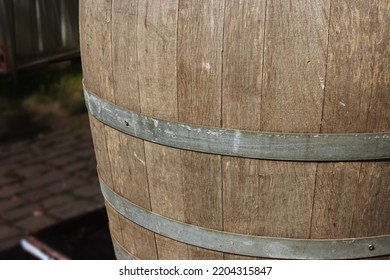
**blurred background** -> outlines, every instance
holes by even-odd
[[[0,0],[0,259],[58,258],[89,259],[108,259],[113,258],[102,197],[100,191],[96,171],[96,165],[86,109],[82,91],[82,73],[79,46],[78,19],[78,0]]]

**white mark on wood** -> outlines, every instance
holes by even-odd
[[[107,10],[106,11],[105,17],[106,19],[106,23],[110,23],[111,19],[111,12]]]
[[[202,68],[209,72],[211,68],[211,64],[207,62],[202,62]]]
[[[157,128],[159,123],[159,121],[155,119],[153,119],[154,126]]]
[[[346,104],[342,102],[339,102],[340,105],[344,107],[346,106]]]
[[[325,88],[325,78],[323,77],[319,77],[320,85],[321,89],[324,90]]]
[[[145,161],[143,160],[139,157],[138,156],[135,152],[134,155],[137,160],[139,160],[145,167]]]

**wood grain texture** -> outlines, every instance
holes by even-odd
[[[324,92],[328,31],[328,25],[330,1],[302,1],[294,3],[287,3],[283,1],[267,1],[265,39],[261,112],[261,127],[262,131],[301,132],[309,132],[314,133],[320,130],[322,104]],[[274,161],[260,161],[258,166],[259,174],[259,218],[262,223],[258,231],[259,235],[301,238],[309,238],[310,232],[311,216],[315,183],[316,163],[306,163]]]
[[[138,13],[138,23],[137,40],[138,44],[139,82],[142,113],[156,118],[160,118],[173,121],[177,120],[177,59],[176,52],[177,40],[176,42],[177,34],[178,0],[158,0],[154,1],[139,1]]]
[[[375,29],[377,24],[377,3],[372,1],[356,1],[352,4],[339,1],[334,1],[332,5],[329,41],[329,48],[325,101],[322,124],[322,132],[327,133],[357,133],[366,132],[367,115],[372,95],[371,90],[373,82],[374,47],[376,43],[375,36],[376,36]]]
[[[123,236],[119,219],[119,213],[114,209],[107,203],[106,204],[106,208],[109,224],[109,228],[111,236],[115,239],[121,244],[123,244]]]
[[[114,77],[113,82],[116,104],[129,110],[139,112],[141,108],[140,104],[138,74],[137,29],[138,13],[138,4],[136,0],[130,1],[113,0],[112,5],[112,73]],[[150,204],[148,184],[147,180],[144,145],[142,140],[129,136],[109,128],[106,128],[107,147],[110,156],[111,168],[111,172],[113,176],[115,191],[134,203],[146,209],[150,210]]]
[[[129,252],[133,255],[142,260],[153,260],[158,259],[158,256],[155,239],[155,234],[152,232],[142,227],[141,227],[119,214],[118,213],[118,218],[120,223],[122,235],[123,235],[123,242],[122,246]]]
[[[309,132],[319,132],[321,120],[326,66],[327,42],[328,38],[329,0],[324,0],[288,2],[281,0],[267,2],[264,58],[264,69],[261,111],[261,127],[263,131],[304,133]]]
[[[264,33],[265,21],[265,8],[266,0],[261,1],[227,1],[225,11],[223,57],[222,121],[223,127],[234,129],[260,130],[261,102],[263,66]]]
[[[177,32],[178,0],[165,1],[139,1],[137,31],[139,74],[141,113],[167,120],[177,121],[178,117],[177,100]],[[181,178],[180,155],[179,150],[145,142],[145,161],[147,168],[147,174],[150,193],[151,209],[158,214],[184,222],[184,202]],[[171,258],[186,256],[186,247],[170,239],[156,238],[158,254],[165,258],[169,258],[169,254],[176,252]]]
[[[161,260],[184,260],[189,259],[188,252],[188,245],[165,237],[157,234],[155,234],[156,236],[156,240],[158,251],[158,258]]]
[[[138,5],[137,0],[124,1],[120,0],[112,0],[112,64],[113,84],[116,104],[121,106],[131,111],[140,112],[140,105],[138,73],[138,59],[137,44],[138,46],[137,36],[138,12],[137,14]]]
[[[260,130],[262,78],[263,72],[264,31],[265,23],[266,1],[227,1],[225,9],[224,29],[222,93],[222,127],[237,129]],[[258,233],[259,225],[258,212],[259,206],[258,161],[249,159],[243,159],[231,157],[222,157],[223,201],[223,223],[225,231],[254,235]],[[255,259],[224,253],[224,259]]]
[[[223,157],[223,175],[223,223],[225,231],[251,235],[257,235],[262,222],[259,218],[259,210],[260,196],[258,160],[243,159],[231,157]],[[224,255],[224,259],[256,259],[254,258],[244,257],[225,253]]]
[[[137,34],[138,6],[137,1],[128,1],[112,0],[112,14],[111,18],[112,28],[112,64],[113,86],[115,97],[115,103],[129,110],[139,112],[141,108],[139,94],[138,71]],[[147,172],[144,145],[142,140],[126,135],[109,127],[105,127],[106,141],[113,182],[112,187],[114,191],[130,201],[148,210],[151,209],[147,176]],[[131,223],[124,221],[123,217],[119,214],[119,220],[121,224],[121,231],[128,234],[123,234],[123,244],[125,248],[130,249],[141,258],[157,258],[156,251],[156,241],[153,233],[143,234],[145,230]],[[140,238],[142,236],[144,245],[138,244],[136,237]],[[145,250],[149,250],[149,252],[142,252]]]
[[[221,122],[221,87],[223,23],[224,11],[224,1],[194,1],[182,0],[179,5],[178,28],[178,97],[179,121],[184,122],[219,127]],[[181,151],[181,167],[184,196],[186,221],[190,223],[222,230],[222,206],[221,157],[212,155]],[[222,253],[189,246],[189,258],[202,259],[223,259]]]
[[[179,8],[178,29],[178,83],[179,121],[182,122],[219,127],[221,120],[221,72],[223,24],[224,1],[218,1],[214,0],[210,1],[200,0],[195,1],[187,0],[181,0]]]
[[[98,0],[100,1],[81,1],[80,4],[80,35],[80,48],[82,59],[84,82],[87,87],[93,92],[104,99],[114,102],[114,94],[112,86],[111,40],[111,1]],[[106,182],[112,186],[112,180],[110,167],[106,143],[105,129],[103,124],[91,117],[90,120],[95,152],[98,165],[99,173]]]
[[[388,65],[389,61],[389,38],[388,27],[390,23],[389,13],[389,3],[385,1],[355,1],[349,4],[335,0],[332,4],[330,23],[327,81],[326,85],[322,126],[322,132],[327,133],[389,131],[390,74]],[[312,238],[358,237],[378,235],[390,232],[388,220],[390,213],[389,207],[390,197],[389,190],[390,174],[389,170],[390,166],[388,161],[381,162],[339,163],[319,164],[313,216]]]
[[[111,49],[111,0],[98,0],[96,1],[87,0],[83,1],[80,1],[80,31],[81,29],[80,48],[83,68],[84,80],[85,85],[94,93],[103,98],[111,102],[115,101],[112,83],[112,65],[111,58],[112,54]]]
[[[373,64],[373,81],[371,91],[371,96],[367,119],[366,128],[368,132],[375,131],[390,131],[390,81],[390,37],[389,33],[390,27],[390,2],[382,0],[383,1],[378,1],[377,12],[377,19],[374,32],[375,36]]]

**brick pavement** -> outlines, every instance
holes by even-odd
[[[64,220],[98,208],[103,206],[103,199],[100,192],[96,170],[96,165],[89,125],[85,125],[83,129],[59,130],[48,133],[44,133],[33,139],[17,141],[12,143],[0,144],[0,251],[16,245],[24,235],[52,225]]]

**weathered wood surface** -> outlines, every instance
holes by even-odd
[[[80,1],[81,47],[85,85],[98,96],[130,110],[166,120],[217,127],[276,132],[319,133],[390,132],[390,17],[390,3],[384,0],[343,2],[334,0],[308,0],[288,3],[282,0],[218,1],[161,0],[157,1],[125,0]],[[371,236],[390,233],[390,165],[388,161],[376,162],[311,163],[256,160],[205,154],[165,147],[128,136],[108,127],[91,117],[91,127],[100,176],[115,192],[144,208],[176,220],[213,229],[255,235],[303,238],[338,238]],[[195,247],[160,236],[131,223],[107,205],[112,236],[129,252],[142,259],[176,259],[249,258]]]

